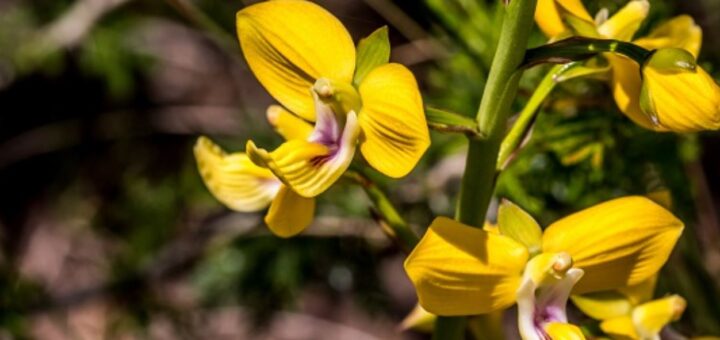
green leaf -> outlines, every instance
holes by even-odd
[[[427,123],[430,128],[442,132],[464,133],[468,135],[478,137],[478,129],[476,121],[469,117],[456,113],[431,107],[426,107],[425,110]]]
[[[355,74],[353,82],[356,86],[359,85],[366,75],[375,68],[389,62],[390,54],[390,45],[387,26],[383,26],[372,33],[368,36],[360,40],[357,47],[357,57]]]
[[[534,218],[521,208],[508,200],[503,199],[499,208],[498,215],[498,226],[501,234],[512,238],[522,244],[526,246],[530,254],[534,255],[539,253],[541,249],[541,245],[542,231],[539,225]]]

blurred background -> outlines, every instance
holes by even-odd
[[[403,251],[386,238],[371,216],[370,204],[360,189],[342,182],[320,197],[318,217],[305,234],[285,241],[269,234],[259,214],[234,213],[220,205],[203,187],[191,152],[198,135],[209,135],[229,151],[240,151],[249,137],[270,148],[281,141],[265,121],[265,108],[273,102],[246,67],[234,33],[234,13],[254,0],[0,0],[0,339],[126,339],[423,339],[426,335],[399,331],[398,324],[415,305],[415,294],[402,268]],[[544,106],[528,145],[499,180],[498,193],[530,211],[545,226],[562,216],[601,201],[626,194],[671,193],[673,211],[688,224],[684,236],[660,278],[657,294],[678,293],[688,300],[688,310],[675,328],[686,335],[720,335],[720,133],[683,136],[649,133],[634,126],[618,112],[604,82],[580,80],[561,85]],[[394,60],[408,65],[419,79],[427,104],[471,115],[476,111],[502,20],[496,1],[458,0],[318,0],[345,24],[356,41],[383,25],[389,26]],[[433,144],[416,170],[404,180],[392,181],[375,176],[419,234],[436,215],[452,216],[464,159],[464,138],[433,133]],[[652,11],[641,33],[676,14],[691,14],[705,32],[700,63],[718,80],[720,66],[720,0],[652,1]],[[524,76],[516,106],[518,112],[546,70],[540,67]],[[589,11],[620,8],[625,0],[586,1]],[[530,44],[541,45],[545,39],[536,31]]]

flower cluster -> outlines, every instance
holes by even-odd
[[[349,168],[358,146],[365,161],[382,173],[393,178],[403,177],[412,170],[429,145],[429,134],[422,101],[416,80],[410,71],[402,65],[388,62],[389,54],[375,53],[380,47],[372,46],[357,51],[349,34],[337,19],[321,7],[309,1],[295,0],[279,0],[259,3],[237,12],[237,30],[243,53],[250,68],[259,81],[282,106],[272,105],[267,111],[268,120],[287,141],[272,151],[264,150],[248,140],[246,153],[225,154],[206,138],[201,138],[196,145],[195,152],[201,174],[210,191],[229,208],[239,211],[259,211],[271,204],[265,220],[271,231],[282,237],[290,237],[304,230],[311,222],[315,204],[313,198],[327,190]]]

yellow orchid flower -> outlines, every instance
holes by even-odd
[[[680,318],[686,306],[686,301],[678,295],[672,295],[653,300],[652,297],[658,277],[654,276],[650,279],[635,286],[624,287],[613,291],[607,291],[573,296],[572,300],[577,307],[590,317],[601,321],[600,328],[612,338],[620,340],[651,340],[660,339],[660,333],[667,324]]]
[[[637,124],[645,128],[657,131],[692,132],[720,129],[720,87],[701,67],[685,72],[668,73],[649,66],[642,69],[637,63],[625,57],[613,54],[605,54],[612,68],[612,75],[610,83],[616,103],[623,113]],[[702,31],[688,15],[681,15],[667,21],[656,28],[647,36],[636,39],[633,43],[650,50],[669,48],[678,48],[686,50],[696,58],[700,50],[702,38]],[[592,36],[627,41],[631,40],[649,12],[649,2],[645,0],[632,0],[609,19],[596,23],[596,31]],[[549,4],[537,7],[536,20],[543,31],[550,37],[555,37],[571,30],[562,23],[576,17],[583,18],[587,23],[587,11],[579,0],[540,0]],[[643,79],[652,95],[655,112],[649,113],[642,109],[640,103]]]
[[[407,68],[398,64],[385,62],[359,77],[356,71],[356,51],[352,39],[339,20],[319,6],[309,1],[295,0],[276,0],[250,5],[237,13],[237,28],[240,44],[248,65],[259,81],[275,99],[293,114],[315,124],[312,131],[305,139],[292,139],[271,152],[257,147],[252,141],[248,142],[247,153],[253,162],[272,171],[281,182],[303,197],[313,197],[323,192],[338,179],[351,163],[357,144],[365,159],[372,167],[393,178],[403,177],[410,172],[429,145],[429,134],[424,114],[422,101],[415,78]]]
[[[405,263],[406,272],[415,286],[420,304],[430,313],[446,316],[482,314],[518,305],[518,322],[523,339],[546,339],[552,333],[555,339],[581,339],[582,335],[576,327],[567,324],[565,305],[570,293],[579,294],[612,289],[640,283],[655,275],[667,259],[683,228],[683,223],[661,206],[644,197],[632,196],[608,201],[566,217],[550,225],[539,237],[540,251],[533,258],[525,245],[503,233],[505,226],[499,225],[499,234],[464,225],[448,218],[437,217]],[[507,230],[517,230],[514,225]]]
[[[275,235],[282,237],[294,236],[306,228],[312,220],[315,208],[315,200],[298,195],[276,178],[272,172],[254,164],[246,154],[241,152],[228,154],[206,137],[200,137],[195,145],[194,152],[200,174],[209,191],[223,204],[233,210],[243,212],[255,212],[270,207],[264,221]],[[310,125],[279,107],[271,106],[268,110],[268,119],[278,132],[288,140],[303,139],[312,131]]]

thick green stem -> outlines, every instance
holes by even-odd
[[[396,209],[390,200],[381,189],[364,174],[362,169],[358,169],[358,172],[352,171],[346,172],[344,176],[359,184],[364,190],[372,202],[379,215],[381,225],[386,233],[399,243],[403,250],[407,252],[411,251],[419,241],[418,236],[411,230],[409,226]]]
[[[503,138],[512,103],[516,95],[519,78],[522,73],[518,70],[523,60],[527,46],[528,37],[533,26],[536,0],[511,0],[506,9],[502,30],[477,117],[479,133],[487,139],[470,139],[466,165],[455,219],[465,224],[478,227],[483,226],[489,204],[493,194],[496,175],[496,166],[500,145]],[[443,340],[463,339],[465,322],[457,317],[439,317],[436,322],[436,328],[432,339]]]

